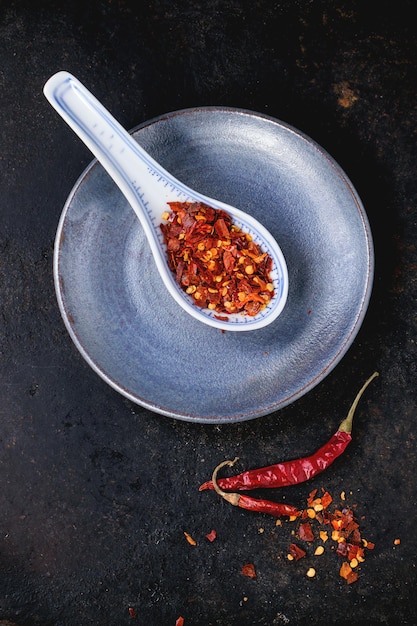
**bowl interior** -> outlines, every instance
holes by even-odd
[[[141,125],[132,132],[136,140],[172,174],[195,190],[238,207],[257,218],[276,237],[287,263],[289,282],[288,302],[279,317],[267,327],[245,333],[223,332],[193,319],[178,306],[161,281],[140,224],[124,197],[99,164],[93,162],[77,181],[64,207],[57,233],[54,264],[55,285],[62,316],[73,341],[92,368],[111,386],[134,402],[164,415],[190,421],[218,423],[246,420],[270,413],[294,401],[323,379],[342,358],[357,334],[368,306],[373,277],[373,245],[368,221],[359,197],[345,173],[321,147],[300,132],[279,121],[249,111],[208,107],[171,113]]]

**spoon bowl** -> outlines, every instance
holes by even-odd
[[[44,94],[50,103],[95,156],[123,193],[138,217],[148,240],[159,273],[167,289],[176,302],[194,318],[210,326],[224,330],[243,331],[259,329],[273,322],[281,313],[286,303],[288,292],[288,272],[283,254],[275,239],[263,225],[243,211],[193,190],[174,177],[150,156],[87,89],[81,82],[68,72],[62,71],[53,75],[44,85]],[[272,259],[271,281],[274,287],[274,295],[265,307],[255,317],[239,313],[227,315],[227,321],[218,318],[216,311],[197,307],[190,296],[181,289],[168,265],[168,258],[160,226],[163,213],[167,210],[168,202],[202,202],[218,210],[226,211],[236,226],[243,232],[249,234],[262,251],[267,253]]]

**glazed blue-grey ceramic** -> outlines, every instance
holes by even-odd
[[[192,422],[221,423],[243,421],[274,412],[299,398],[322,380],[344,356],[362,324],[371,293],[374,267],[372,235],[362,202],[345,173],[323,149],[304,134],[278,120],[246,110],[208,107],[173,112],[150,121],[132,131],[136,140],[167,170],[192,188],[237,207],[257,218],[278,239],[288,266],[289,288],[287,303],[281,315],[267,327],[247,333],[233,333],[206,326],[185,313],[170,296],[161,281],[140,223],[129,204],[103,168],[94,160],[75,185],[62,212],[55,243],[54,276],[59,307],[70,336],[87,362],[110,386],[134,402],[160,414]]]

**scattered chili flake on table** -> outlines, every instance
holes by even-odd
[[[133,617],[131,618],[137,617],[137,612],[132,607],[128,607],[130,608],[128,609],[130,617]]]
[[[270,276],[273,262],[269,254],[262,251],[252,239],[251,235],[242,231],[234,224],[227,212],[213,208],[201,202],[169,202],[170,211],[164,212],[160,226],[166,246],[169,266],[181,288],[191,296],[195,305],[215,311],[224,320],[229,314],[238,313],[254,316],[268,304],[274,294],[274,286]]]
[[[287,556],[288,559],[297,561],[302,558],[306,556],[306,551],[304,550],[296,544],[295,543],[291,543],[289,547],[289,553]]]
[[[214,530],[211,531],[211,532],[205,535],[207,539],[211,542],[212,542],[216,539],[217,535],[216,531]]]
[[[248,577],[252,578],[256,578],[257,576],[254,564],[252,563],[247,563],[249,564],[245,564],[242,568],[242,574]]]
[[[346,417],[341,423],[337,431],[326,444],[321,447],[317,452],[310,456],[280,463],[259,469],[248,470],[240,474],[219,480],[218,485],[222,490],[231,491],[250,490],[258,488],[275,488],[297,484],[308,480],[325,470],[342,454],[352,439],[352,422],[357,405],[364,391],[373,379],[379,375],[377,371],[367,380],[358,393]],[[200,491],[214,488],[212,481],[208,481],[199,486]]]
[[[184,624],[184,618],[181,616],[177,618],[175,626],[183,626]]]
[[[358,579],[358,572],[353,571],[353,570],[349,563],[345,561],[344,561],[341,566],[339,572],[341,577],[345,579],[346,580],[348,584],[350,584],[354,582]]]
[[[321,498],[318,494],[318,489],[313,489],[307,499],[307,507],[302,513],[298,530],[298,537],[310,544],[318,540],[324,543],[329,539],[328,532],[321,528],[328,526],[331,530],[331,537],[336,545],[335,553],[343,559],[339,572],[340,576],[346,580],[348,584],[355,582],[359,577],[357,569],[365,560],[365,550],[374,550],[374,543],[363,538],[360,531],[359,524],[355,516],[354,511],[343,503],[343,508],[335,507],[332,511],[328,508],[334,502],[329,493],[323,489]],[[298,560],[308,553],[292,542],[289,547],[288,560]],[[310,519],[307,512],[311,509],[312,505],[321,505],[314,518]],[[324,553],[323,545],[317,545],[314,550],[314,555],[318,556]],[[319,531],[315,533],[312,525],[316,523],[320,525]]]
[[[190,545],[195,546],[197,545],[196,541],[194,540],[190,534],[185,531],[184,530],[184,535],[186,539]]]
[[[303,522],[305,523],[301,523],[299,527],[298,532],[300,539],[304,540],[308,542],[312,542],[314,539],[314,535],[311,526],[309,522]]]

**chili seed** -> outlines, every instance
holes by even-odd
[[[316,570],[312,567],[308,569],[306,573],[307,577],[311,578],[315,576],[316,574]]]

